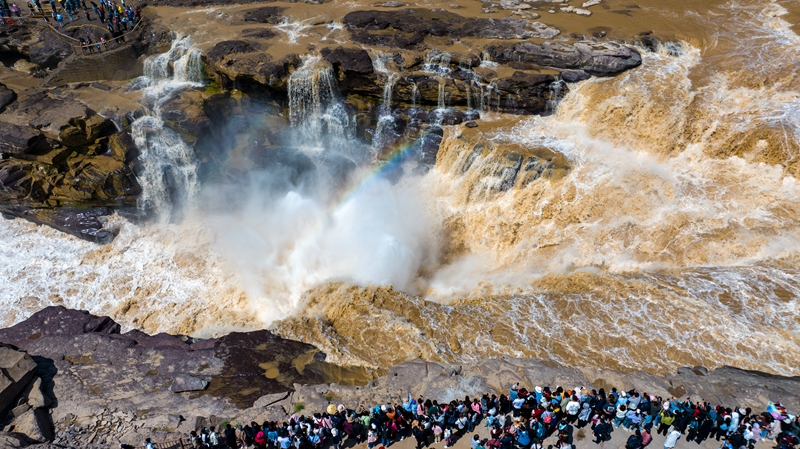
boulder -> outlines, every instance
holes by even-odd
[[[244,12],[243,17],[244,21],[250,21],[260,23],[277,24],[282,20],[284,8],[271,6],[267,6],[249,10]]]
[[[18,449],[26,447],[35,442],[23,434],[19,433],[5,432],[0,432],[0,447],[7,449]]]
[[[32,380],[36,372],[37,366],[31,356],[24,352],[15,350],[6,346],[0,346],[0,417],[4,411],[14,406],[14,400],[25,388]]]
[[[132,137],[128,132],[123,130],[109,136],[108,143],[109,149],[113,158],[118,161],[128,163],[138,157],[139,152]]]
[[[554,27],[538,22],[533,22],[523,18],[509,18],[500,19],[482,18],[468,20],[462,27],[459,34],[463,38],[510,39],[529,39],[533,38],[548,39],[552,39],[560,34],[560,30]]]
[[[504,63],[528,63],[550,68],[582,70],[591,75],[604,76],[611,76],[641,65],[641,55],[633,48],[620,44],[608,42],[590,42],[586,41],[569,44],[548,41],[541,44],[537,44],[530,42],[521,42],[513,44],[504,44],[492,45],[486,48],[493,61]]]
[[[231,40],[227,41],[221,41],[214,45],[206,54],[207,57],[212,60],[217,60],[230,55],[238,53],[248,53],[256,51],[259,49],[257,44],[241,40]]]
[[[26,400],[27,405],[31,408],[45,408],[50,406],[52,402],[49,396],[42,391],[42,379],[36,376],[35,380],[28,385],[22,395]]]
[[[376,73],[373,67],[373,62],[368,52],[364,49],[348,48],[339,47],[337,48],[325,48],[320,51],[321,55],[324,60],[331,64],[335,72],[341,90],[347,92],[356,92],[361,94],[372,95],[376,96],[381,95],[383,91],[382,87],[385,81],[379,81]]]
[[[0,153],[15,155],[26,154],[38,154],[49,150],[50,146],[45,136],[30,126],[23,126],[1,121],[0,122],[0,136],[3,136],[0,140]]]
[[[14,432],[21,433],[25,435],[31,439],[39,442],[52,441],[54,436],[52,423],[49,415],[47,411],[43,409],[32,409],[14,420],[13,424]]]
[[[167,126],[177,133],[187,142],[191,144],[210,132],[211,122],[204,109],[204,94],[201,90],[187,89],[172,95],[169,99],[160,105],[162,118]]]
[[[334,49],[328,48],[321,49],[321,56],[340,72],[343,76],[362,75],[368,75],[374,73],[373,62],[367,50],[339,47]]]
[[[24,219],[41,225],[45,225],[85,240],[100,244],[106,244],[111,242],[115,236],[115,231],[104,229],[104,224],[101,218],[110,215],[113,211],[109,208],[104,207],[84,208],[70,207],[48,208],[29,208],[0,205],[0,210],[3,214]]]
[[[112,121],[96,114],[93,114],[88,117],[78,117],[70,118],[67,124],[60,128],[59,139],[64,145],[71,147],[83,146],[93,143],[98,137],[107,136],[116,131],[116,127]]]
[[[0,114],[4,111],[6,107],[15,101],[17,97],[16,93],[3,84],[0,84]]]
[[[184,374],[176,376],[169,389],[174,393],[178,393],[190,391],[200,391],[204,390],[208,387],[209,383],[208,381]]]
[[[565,80],[564,81],[572,83],[582,81],[590,78],[592,76],[586,72],[582,70],[564,70],[560,72],[561,79]]]
[[[554,76],[545,74],[533,74],[520,71],[516,71],[509,77],[498,80],[496,84],[497,88],[500,92],[499,104],[494,105],[499,111],[518,113],[542,113],[547,111],[548,102],[551,98],[551,84],[556,80]]]
[[[282,96],[286,94],[286,84],[291,73],[294,69],[302,64],[300,57],[295,54],[285,55],[276,60],[269,54],[259,51],[255,44],[250,44],[245,41],[223,41],[213,47],[202,55],[207,74],[225,88],[233,88],[235,82],[238,89],[244,89],[256,97],[261,96],[265,93],[273,95],[277,93]]]

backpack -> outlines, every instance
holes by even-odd
[[[543,416],[543,422],[546,424],[550,424],[552,421],[552,414],[548,412],[546,412]]]

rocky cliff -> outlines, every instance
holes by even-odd
[[[0,30],[0,63],[19,74],[11,77],[15,85],[0,85],[0,211],[7,218],[19,217],[55,228],[98,243],[110,242],[115,232],[105,226],[106,217],[116,211],[130,218],[147,219],[150,211],[135,209],[141,192],[139,152],[130,135],[132,121],[158,106],[165,124],[193,148],[203,177],[236,175],[217,172],[217,162],[226,160],[232,148],[246,155],[246,167],[289,166],[301,176],[313,163],[289,144],[291,81],[316,83],[320,75],[330,80],[331,95],[341,97],[343,108],[332,115],[346,115],[356,126],[356,139],[375,146],[382,157],[399,145],[413,143],[417,158],[425,168],[434,166],[444,126],[467,122],[474,127],[481,113],[550,114],[571,83],[597,76],[614,76],[641,65],[640,51],[629,45],[579,35],[555,42],[561,31],[538,20],[530,13],[501,17],[439,9],[397,7],[402,5],[336,10],[332,16],[307,25],[330,29],[331,39],[310,39],[290,30],[307,22],[298,18],[322,2],[311,1],[301,6],[259,5],[235,7],[225,40],[201,45],[205,88],[182,89],[157,100],[140,95],[144,81],[126,82],[142,74],[145,57],[168,50],[170,41],[176,38],[155,11],[144,8],[145,19],[120,43],[110,38],[101,51],[77,49],[78,38],[98,42],[105,32],[89,14],[78,14],[66,28],[56,28],[32,19]],[[93,89],[136,98],[140,105],[119,107],[116,96],[98,100]],[[216,1],[154,2],[173,6],[220,5]],[[343,179],[354,162],[342,160],[336,175]],[[173,71],[178,58],[171,55],[167,71]],[[242,142],[255,142],[246,148],[234,148]],[[382,135],[376,138],[381,119]]]

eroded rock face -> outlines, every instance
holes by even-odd
[[[9,106],[0,117],[0,176],[0,211],[7,216],[19,217],[40,224],[44,224],[94,242],[108,243],[115,235],[103,229],[102,217],[113,212],[110,207],[134,207],[141,189],[132,170],[139,152],[127,132],[117,130],[117,126],[109,119],[99,115],[67,93],[44,90],[40,90]]]

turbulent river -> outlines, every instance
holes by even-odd
[[[643,66],[613,78],[595,78],[573,85],[551,116],[517,117],[485,113],[480,128],[491,143],[529,150],[543,147],[562,154],[573,168],[561,178],[543,179],[505,191],[491,188],[499,180],[478,169],[461,174],[466,150],[456,128],[447,128],[435,168],[424,175],[405,175],[396,184],[366,163],[348,185],[333,189],[269,190],[270,179],[261,174],[247,177],[247,191],[280,192],[253,196],[226,205],[232,186],[197,183],[190,150],[159,121],[158,97],[174,86],[198,82],[191,48],[183,48],[174,80],[158,74],[158,61],[150,60],[144,98],[151,97],[153,115],[136,120],[133,131],[139,145],[147,148],[143,183],[149,207],[167,209],[177,200],[146,175],[165,163],[183,188],[182,217],[137,225],[115,216],[109,225],[120,231],[112,244],[100,246],[18,220],[0,222],[1,326],[19,322],[44,306],[59,304],[111,316],[129,328],[207,336],[233,331],[266,328],[319,346],[336,362],[378,367],[417,357],[455,362],[503,355],[551,358],[570,365],[667,372],[679,366],[732,366],[800,376],[800,163],[800,94],[798,1],[675,3],[668,7],[641,5],[644,26],[676,37],[681,43],[643,54]],[[314,92],[298,74],[296,89],[308,89],[300,106],[330,120],[338,116],[325,99],[325,73],[315,72]],[[309,144],[304,151],[318,158],[329,149]],[[346,123],[340,123],[339,141],[347,141]],[[494,163],[477,158],[472,167]],[[599,25],[608,14],[591,18]],[[297,133],[314,133],[300,126]]]

